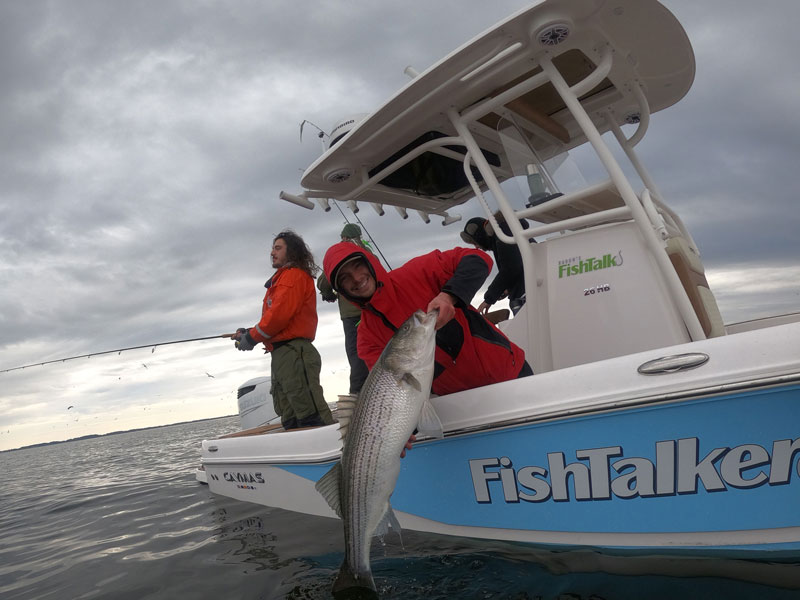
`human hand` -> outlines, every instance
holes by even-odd
[[[244,328],[238,328],[236,332],[231,336],[234,341],[238,341],[248,330]]]
[[[438,330],[451,320],[455,315],[455,298],[446,292],[440,292],[435,298],[431,300],[426,309],[428,313],[435,309],[438,309],[438,314],[436,322],[436,329]]]
[[[253,350],[257,342],[250,336],[249,332],[245,331],[244,334],[240,334],[240,336],[235,344],[236,348],[241,351],[248,351]]]
[[[406,456],[406,451],[412,449],[412,443],[416,441],[417,437],[413,434],[412,434],[409,439],[406,443],[401,453],[400,457],[403,458]]]
[[[484,315],[484,316],[488,314],[488,311],[491,305],[485,301],[479,305],[478,309],[477,309],[480,314]]]

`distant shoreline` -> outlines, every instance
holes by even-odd
[[[179,422],[156,426],[153,426],[116,431],[103,434],[91,434],[74,438],[34,444],[6,450],[0,450],[0,453],[12,452],[27,449],[90,439],[115,435],[119,434],[160,428],[200,422],[209,421],[238,416],[237,414],[233,414],[223,416]]]

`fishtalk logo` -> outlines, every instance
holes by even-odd
[[[586,273],[623,265],[622,251],[620,249],[616,255],[608,253],[599,258],[593,257],[573,262],[570,261],[559,264],[559,278]]]
[[[790,484],[796,456],[800,453],[800,438],[775,440],[771,448],[756,444],[714,448],[703,456],[699,438],[656,441],[654,459],[638,456],[625,456],[621,445],[575,450],[577,461],[568,463],[564,452],[547,452],[546,464],[539,465],[516,465],[506,456],[468,460],[470,474],[476,501],[482,504],[497,501],[508,503],[553,501],[557,502],[609,500],[613,496],[624,499],[636,497],[646,498],[700,493],[700,485],[708,492],[724,492],[730,488],[751,489],[764,485],[777,486]],[[800,462],[795,469],[800,477]],[[574,488],[570,494],[569,480]]]

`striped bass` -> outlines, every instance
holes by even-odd
[[[316,488],[344,522],[345,558],[333,588],[334,594],[354,587],[376,591],[370,567],[370,550],[373,535],[385,535],[390,526],[399,532],[400,528],[389,502],[400,471],[401,453],[416,427],[421,434],[442,437],[441,424],[429,401],[434,369],[435,327],[438,309],[426,314],[419,309],[400,327],[388,343],[367,378],[356,401],[340,399],[337,412],[343,444],[342,459],[316,483]]]

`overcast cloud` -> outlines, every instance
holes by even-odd
[[[319,261],[344,224],[338,212],[307,211],[278,200],[279,190],[300,192],[299,175],[319,154],[320,144],[310,127],[300,142],[300,122],[307,119],[326,129],[343,116],[373,110],[408,81],[402,70],[409,64],[421,71],[470,38],[528,3],[520,1],[301,2],[297,1],[150,1],[0,2],[0,369],[104,350],[225,333],[257,322],[265,279],[271,274],[267,254],[274,234],[289,226],[304,235]],[[726,323],[800,309],[798,182],[800,72],[799,3],[793,1],[670,0],[665,2],[685,27],[694,47],[698,69],[694,86],[683,101],[653,117],[648,135],[638,149],[665,197],[683,217],[699,245]],[[257,353],[237,353],[229,341],[217,340],[133,351],[0,374],[0,449],[75,436],[236,413],[236,387],[246,379],[268,373],[268,359]],[[382,218],[363,210],[359,215],[393,267],[429,249],[456,246],[460,225],[443,228],[436,217],[427,225],[414,216],[401,223],[393,211]],[[321,304],[317,346],[323,354],[323,382],[329,401],[347,389],[340,320],[334,305]],[[467,218],[478,212],[472,204],[460,211]]]

